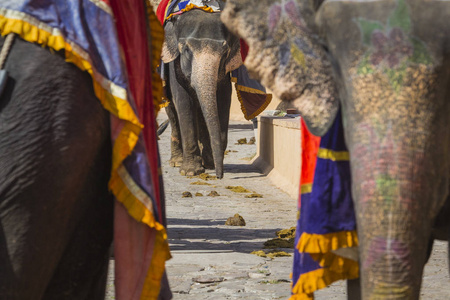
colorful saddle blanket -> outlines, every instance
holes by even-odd
[[[358,247],[358,242],[351,190],[351,180],[349,156],[345,143],[341,117],[339,112],[334,124],[322,138],[314,136],[309,132],[303,120],[301,128],[302,142],[302,162],[300,191],[298,207],[299,211],[295,241],[296,249],[294,253],[292,296],[290,300],[313,299],[313,292],[341,279],[354,279],[358,277],[359,268],[358,263],[353,257],[339,253],[344,248]]]
[[[250,78],[246,67],[243,65],[231,72],[231,81],[235,83],[235,89],[241,105],[241,109],[246,119],[249,120],[254,118],[262,112],[268,106],[272,99],[272,95],[266,93],[266,88],[256,80]],[[157,12],[157,16],[161,23],[163,24],[174,16],[184,13],[193,9],[200,9],[207,12],[214,13],[220,12],[224,3],[223,1],[207,0],[162,0],[158,6]],[[247,48],[245,46],[241,46],[241,52],[242,60],[245,60]],[[245,45],[244,41],[241,41],[241,45]]]
[[[115,227],[116,299],[157,299],[160,294],[166,260],[170,257],[165,227],[164,202],[159,169],[159,157],[156,139],[156,132],[154,99],[160,98],[162,87],[158,85],[159,76],[153,71],[158,63],[163,37],[163,31],[147,1],[135,0],[20,0],[9,1],[0,1],[0,31],[3,36],[13,32],[30,43],[36,43],[57,51],[64,50],[66,62],[74,64],[91,75],[96,96],[111,116],[111,133],[113,144],[113,160],[109,187],[118,201],[116,206]],[[167,288],[161,295],[161,299],[168,299],[170,292]],[[155,60],[150,61],[150,52]]]

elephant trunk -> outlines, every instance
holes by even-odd
[[[420,289],[424,264],[426,263],[428,246],[432,233],[433,222],[444,204],[448,190],[448,162],[436,158],[448,157],[438,145],[443,142],[436,136],[438,129],[430,124],[410,127],[403,122],[406,127],[396,126],[395,121],[387,126],[372,127],[367,124],[359,124],[359,128],[352,133],[350,150],[352,166],[353,187],[360,245],[360,263],[362,278],[362,299],[419,299]]]
[[[223,178],[223,168],[224,152],[221,141],[221,130],[216,96],[218,79],[218,75],[221,56],[205,49],[204,51],[196,55],[192,67],[191,83],[196,92],[207,127],[211,143],[211,146],[216,173],[217,178]]]

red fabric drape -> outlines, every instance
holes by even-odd
[[[242,39],[240,39],[241,55],[243,63],[244,62],[248,54],[249,48],[249,47],[246,42]]]
[[[162,26],[164,22],[166,9],[170,1],[171,0],[162,0],[158,6],[157,9],[156,15],[158,19],[161,22]]]
[[[144,139],[151,171],[156,201],[158,206],[159,218],[162,221],[158,168],[158,157],[155,114],[152,96],[152,76],[147,32],[146,9],[144,0],[130,0],[126,1],[114,0],[110,0],[111,6],[115,17],[117,21],[117,27],[118,37],[125,57],[130,89],[136,105],[138,116],[144,127],[142,132]]]
[[[311,184],[313,183],[318,151],[320,143],[321,138],[313,135],[309,131],[302,117],[301,122],[301,151],[302,161],[300,180],[300,193],[298,206],[301,207],[301,189],[302,185]]]

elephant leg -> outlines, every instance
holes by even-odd
[[[166,108],[166,112],[168,116],[171,127],[171,151],[170,166],[175,167],[180,167],[182,163],[183,159],[182,141],[181,136],[180,128],[176,111],[175,106],[171,100]]]
[[[195,105],[193,100],[184,87],[178,82],[174,67],[174,63],[169,63],[169,78],[172,97],[178,118],[182,142],[183,160],[180,169],[180,174],[188,176],[194,176],[204,172],[204,169],[202,165],[202,159],[200,155],[200,150],[198,144],[197,121],[195,117]]]
[[[347,280],[347,296],[348,300],[361,300],[361,285],[360,280],[358,277],[357,279],[349,280]]]
[[[231,82],[227,76],[218,84],[217,97],[217,103],[219,115],[220,124],[221,132],[221,142],[224,153],[227,147],[228,137],[228,131],[230,111],[231,104],[232,90]]]
[[[206,123],[200,109],[198,109],[197,115],[199,140],[201,147],[201,153],[202,157],[203,165],[206,169],[214,169],[214,162],[209,133]]]

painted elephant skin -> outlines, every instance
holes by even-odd
[[[104,299],[109,255],[113,232],[113,200],[107,188],[111,167],[111,148],[109,116],[95,96],[91,79],[87,72],[80,71],[76,66],[65,62],[64,53],[51,54],[49,50],[35,44],[28,43],[16,37],[6,61],[5,68],[10,73],[6,88],[0,100],[0,299]]]
[[[180,173],[184,175],[196,175],[204,172],[204,168],[215,168],[217,177],[222,179],[224,154],[227,144],[227,137],[231,99],[231,85],[229,72],[239,67],[242,63],[239,39],[228,31],[220,20],[220,13],[211,13],[196,9],[171,18],[165,25],[165,40],[162,53],[162,59],[165,64],[166,82],[166,90],[170,103],[166,110],[168,114],[172,129],[171,156],[171,166],[180,166]]]
[[[346,142],[349,149],[352,178],[352,192],[355,208],[360,246],[359,250],[362,299],[419,299],[423,268],[429,253],[429,242],[436,238],[445,239],[449,238],[450,136],[450,40],[450,1],[390,0],[368,1],[312,1],[229,0],[222,16],[224,23],[234,32],[245,39],[251,48],[245,63],[249,71],[283,100],[290,101],[298,108],[312,132],[321,135],[326,132],[340,104],[342,112]]]

